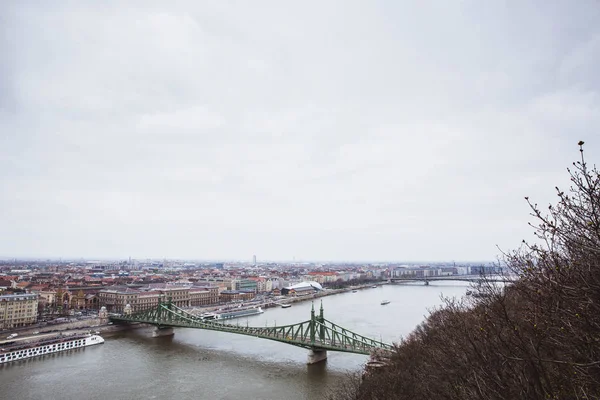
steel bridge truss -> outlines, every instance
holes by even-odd
[[[109,316],[111,321],[119,323],[142,323],[155,325],[160,328],[175,327],[202,329],[239,334],[272,340],[316,351],[327,350],[369,355],[376,349],[391,351],[394,346],[357,334],[325,319],[323,315],[323,307],[321,302],[320,314],[316,315],[313,304],[309,320],[290,325],[277,326],[253,327],[221,322],[217,320],[206,320],[192,314],[174,305],[169,301],[159,303],[156,308],[127,315]]]

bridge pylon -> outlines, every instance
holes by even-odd
[[[314,347],[315,341],[315,329],[316,331],[315,322],[315,317],[314,302],[312,302],[311,314],[310,323],[309,330],[310,328],[310,342]]]
[[[324,312],[322,300],[321,301],[320,311],[318,316],[315,315],[314,302],[312,304],[310,326],[310,336],[311,346],[307,360],[307,364],[311,365],[326,360],[327,358],[327,350],[319,347],[316,339],[318,334],[319,342],[323,343],[326,339]],[[318,326],[318,333],[317,330],[317,324]]]
[[[172,313],[168,311],[172,310],[171,303],[171,299],[170,295],[165,303],[164,299],[164,295],[159,295],[159,306],[156,310],[156,320],[160,322],[156,324],[152,333],[152,337],[157,337],[170,336],[174,335],[174,331],[172,326],[161,324],[161,322],[168,322],[172,321]],[[160,307],[164,305],[164,308]]]

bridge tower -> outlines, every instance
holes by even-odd
[[[320,324],[319,337],[321,341],[324,341],[326,336],[325,335],[325,325],[324,312],[322,300],[321,301],[319,318],[318,316],[317,320]]]
[[[314,303],[313,301],[311,310],[310,335],[310,341],[312,346],[314,346],[315,342],[315,328],[316,330],[315,321],[315,316]]]
[[[156,325],[151,337],[171,336],[174,335],[173,327],[167,326]],[[163,308],[159,306],[164,302],[163,301],[163,296],[159,296],[159,305],[157,312],[157,320],[160,321],[164,318],[168,319],[170,321],[172,318],[172,314],[169,312],[163,311]],[[171,298],[169,295],[168,300],[165,304],[170,311],[172,308]]]
[[[310,339],[312,347],[309,351],[308,359],[307,364],[314,364],[323,361],[327,359],[327,350],[315,348],[315,342],[317,331],[317,323],[318,321],[319,330],[318,334],[321,341],[324,341],[325,339],[324,314],[323,306],[321,301],[320,313],[318,317],[315,315],[314,304],[313,302],[311,311],[310,332]]]

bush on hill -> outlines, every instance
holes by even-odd
[[[572,185],[567,193],[557,189],[558,203],[544,211],[526,198],[536,222],[531,225],[539,240],[534,244],[524,242],[520,249],[504,255],[504,261],[518,280],[504,288],[487,281],[479,288],[480,297],[459,300],[447,300],[444,306],[432,312],[416,330],[398,344],[390,356],[387,367],[355,379],[332,397],[342,399],[464,399],[600,399],[600,175],[595,166],[591,168],[586,163],[580,141],[581,159],[569,169]]]

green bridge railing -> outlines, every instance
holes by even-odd
[[[325,319],[322,303],[319,314],[315,314],[314,303],[309,320],[289,325],[265,327],[253,327],[202,319],[174,305],[170,300],[160,303],[156,308],[127,315],[109,316],[110,321],[121,323],[143,323],[150,324],[160,327],[179,327],[211,330],[239,334],[276,341],[316,351],[327,350],[369,355],[375,350],[379,349],[391,351],[393,346],[353,332]]]

